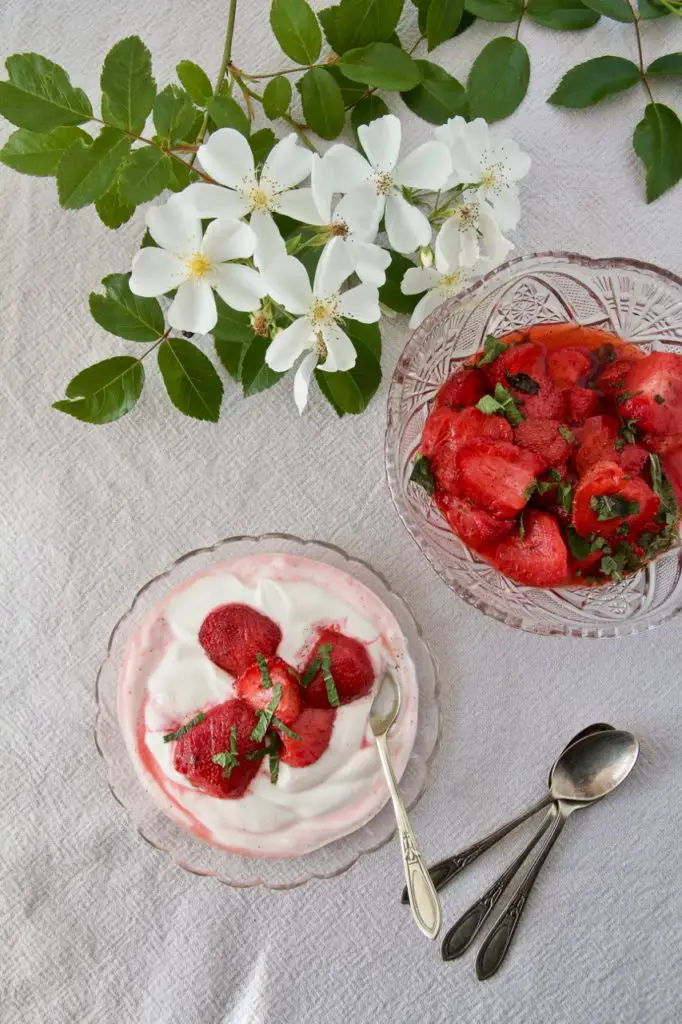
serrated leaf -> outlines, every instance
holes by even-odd
[[[401,283],[407,270],[415,267],[415,263],[400,253],[391,252],[391,262],[386,271],[386,282],[379,290],[379,299],[382,304],[395,311],[402,314],[411,314],[420,298],[420,295],[405,295],[401,290]]]
[[[218,337],[214,337],[214,344],[217,355],[222,365],[231,377],[238,382],[241,380],[241,369],[243,358],[249,343],[247,341]]]
[[[549,102],[555,105],[572,108],[584,108],[595,104],[610,95],[630,88],[640,80],[639,68],[631,61],[621,57],[611,56],[602,56],[583,63],[569,70],[564,76],[555,91],[549,98]]]
[[[171,159],[170,172],[168,187],[172,192],[179,192],[183,190],[194,180],[196,180],[196,173],[193,180],[193,173],[185,162],[178,159]]]
[[[142,342],[153,342],[163,335],[165,328],[164,315],[157,299],[138,296],[132,293],[129,286],[130,273],[108,275],[102,281],[106,294],[91,293],[89,297],[89,309],[94,320],[105,330],[114,335],[131,341]]]
[[[126,202],[120,194],[120,177],[117,177],[112,186],[107,193],[95,202],[95,208],[102,222],[110,229],[116,230],[129,220],[135,212],[135,205]]]
[[[257,166],[265,160],[276,143],[277,139],[271,128],[262,128],[250,135],[249,140],[255,163]]]
[[[270,120],[274,120],[286,113],[290,105],[292,96],[292,89],[290,81],[284,76],[280,75],[270,80],[267,84],[263,93],[263,111]]]
[[[120,418],[132,409],[138,400],[144,385],[144,370],[141,362],[132,356],[118,356],[100,362],[83,370],[71,380],[66,390],[67,399],[54,403],[53,408],[66,413],[82,421],[97,424],[108,423]]]
[[[389,109],[385,102],[378,96],[374,92],[370,95],[366,96],[355,105],[351,112],[351,125],[355,140],[359,146],[358,130],[359,126],[370,123],[372,121],[389,113]]]
[[[415,89],[402,93],[402,99],[411,110],[425,121],[436,125],[444,124],[449,118],[459,115],[466,118],[468,114],[468,102],[465,88],[456,79],[438,65],[425,60],[417,60],[421,75],[421,82]]]
[[[465,0],[465,9],[475,16],[487,21],[505,23],[518,21],[521,13],[521,0]]]
[[[80,89],[73,87],[66,71],[59,65],[36,53],[13,54],[5,60],[9,80],[0,82],[0,114],[16,126],[36,132],[46,132],[58,126],[79,124],[90,120],[93,115],[92,107],[86,94]]]
[[[250,341],[253,337],[253,331],[251,327],[249,313],[238,311],[229,306],[216,294],[215,298],[218,318],[215,326],[211,332],[216,337],[220,337],[229,340]]]
[[[588,7],[580,0],[529,0],[526,9],[527,15],[535,22],[546,27],[559,30],[577,30],[590,27],[598,21],[600,16],[597,12]]]
[[[379,42],[346,52],[338,65],[343,75],[353,81],[377,88],[400,91],[412,89],[420,83],[420,73],[417,64],[405,51],[389,43]]]
[[[216,422],[219,418],[223,392],[223,384],[210,359],[194,343],[182,338],[169,338],[161,344],[158,350],[158,364],[169,396],[174,406],[181,412],[189,417]]]
[[[152,74],[151,53],[138,36],[131,36],[116,42],[105,58],[102,69],[100,82],[102,91],[102,117],[108,123],[137,135],[141,134],[152,108],[156,94],[156,85]]]
[[[530,64],[526,47],[519,41],[504,36],[490,41],[476,59],[469,74],[467,89],[472,117],[482,117],[490,123],[506,118],[518,107],[526,95],[530,74]]]
[[[356,348],[357,358],[355,366],[351,370],[328,373],[320,369],[315,370],[315,376],[320,390],[339,416],[347,414],[358,414],[363,412],[378,389],[381,381],[381,366],[376,354],[368,348],[357,331],[355,323],[351,324],[347,322],[345,328]]]
[[[145,146],[132,152],[120,175],[120,192],[124,201],[137,206],[154,198],[168,187],[171,171],[171,157],[158,148],[153,146]]]
[[[646,70],[646,74],[663,75],[682,75],[682,52],[678,52],[662,56],[656,59],[650,64]]]
[[[223,128],[227,127],[235,129],[245,136],[250,134],[250,121],[242,108],[233,98],[225,96],[218,96],[210,99],[207,104],[208,111],[217,128]]]
[[[327,41],[336,54],[342,54],[351,49],[358,48],[373,42],[388,42],[394,34],[403,8],[404,0],[343,0],[335,6],[329,7],[319,12],[319,16]]]
[[[442,43],[454,37],[462,17],[464,6],[463,0],[431,0],[428,10],[426,25],[427,31],[427,47],[429,52]]]
[[[270,369],[265,362],[265,355],[268,345],[268,340],[260,337],[254,337],[251,343],[247,345],[241,362],[240,375],[244,397],[250,397],[273,386],[281,379],[282,375]]]
[[[270,13],[270,23],[275,36],[284,53],[298,64],[305,65],[314,63],[319,56],[322,42],[322,33],[316,17],[306,0],[273,0]]]
[[[634,151],[646,166],[646,192],[647,202],[652,202],[682,178],[682,124],[676,113],[664,104],[647,104],[644,117],[635,128],[633,139]]]
[[[131,140],[114,128],[104,127],[99,135],[90,146],[81,139],[77,139],[64,154],[57,170],[57,185],[60,204],[66,209],[77,209],[94,202],[108,192],[115,180],[120,166],[130,150]]]
[[[584,0],[587,6],[608,18],[622,22],[633,22],[635,17],[633,12],[626,0]]]
[[[36,176],[50,176],[56,174],[60,162],[65,151],[79,138],[91,143],[91,137],[80,128],[73,126],[60,126],[47,133],[37,133],[24,129],[19,129],[10,135],[0,153],[0,162],[19,172]]]
[[[197,64],[189,60],[182,60],[176,66],[176,72],[183,87],[194,103],[201,107],[205,106],[206,102],[212,94],[213,89],[209,78],[205,71]]]
[[[154,104],[153,118],[156,131],[161,138],[167,141],[171,145],[184,140],[194,125],[196,111],[188,94],[182,89],[175,85],[168,85],[159,93]]]
[[[345,117],[344,103],[340,88],[334,78],[323,68],[314,68],[307,71],[297,82],[297,88],[301,97],[303,113],[308,126],[322,138],[329,140],[336,138],[343,129]]]

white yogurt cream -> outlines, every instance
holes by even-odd
[[[176,588],[150,614],[130,642],[119,676],[118,713],[126,744],[143,784],[168,815],[203,839],[236,853],[285,858],[312,851],[361,827],[384,806],[389,797],[368,723],[369,708],[381,675],[388,667],[395,673],[402,690],[402,709],[388,739],[397,776],[404,772],[414,741],[417,723],[418,695],[414,668],[396,618],[376,595],[348,574],[326,564],[298,557],[275,554],[247,557],[219,565]],[[338,708],[329,746],[316,763],[300,768],[281,764],[277,784],[271,784],[266,758],[242,799],[220,799],[200,791],[173,768],[173,743],[163,743],[163,735],[184,721],[235,695],[234,678],[211,662],[198,641],[198,633],[205,616],[219,604],[245,603],[276,621],[284,635],[277,654],[297,668],[302,668],[320,627],[332,625],[365,644],[376,674],[373,693]]]

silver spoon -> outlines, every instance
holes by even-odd
[[[375,738],[378,753],[386,778],[397,822],[401,845],[406,881],[414,918],[421,931],[429,938],[434,939],[440,930],[441,914],[437,893],[419,852],[414,832],[398,789],[398,785],[392,767],[387,742],[387,734],[397,717],[400,707],[401,696],[399,686],[391,674],[387,672],[382,679],[377,693],[370,708],[369,723]]]
[[[531,817],[552,803],[552,799],[550,792],[528,810],[466,849],[435,864],[428,870],[438,892],[477,858]],[[569,741],[563,751],[590,733],[614,729],[607,723],[594,723],[578,733]],[[402,891],[401,902],[405,904],[409,903],[407,889]],[[549,773],[548,787],[551,785],[553,765]]]
[[[471,945],[514,876],[547,831],[554,820],[556,813],[555,800],[560,799],[552,780],[556,767],[568,750],[587,736],[606,731],[614,731],[612,726],[606,723],[595,723],[575,735],[565,747],[557,760],[550,770],[548,781],[549,792],[542,805],[535,805],[533,813],[543,806],[554,804],[543,820],[536,834],[512,863],[484,894],[453,925],[445,935],[442,945],[442,956],[444,960],[453,960],[464,954]],[[526,819],[526,815],[516,819],[517,823]],[[506,834],[505,829],[498,830]]]
[[[633,769],[639,754],[639,745],[635,736],[628,731],[613,730],[590,735],[569,747],[556,763],[552,773],[552,790],[556,793],[557,810],[552,812],[554,819],[545,842],[503,912],[482,944],[475,964],[478,979],[484,980],[494,975],[502,964],[511,943],[532,887],[539,872],[568,818],[573,812],[608,795],[624,781]]]

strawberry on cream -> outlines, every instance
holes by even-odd
[[[416,677],[404,637],[392,613],[375,594],[345,572],[308,558],[271,554],[236,559],[199,574],[169,593],[146,619],[131,640],[119,675],[118,715],[126,744],[142,782],[165,813],[206,841],[246,855],[289,857],[312,851],[361,827],[385,805],[388,795],[368,722],[369,709],[382,673],[391,670],[402,688],[402,708],[388,740],[398,777],[405,769],[415,738],[418,704]],[[197,716],[239,695],[235,677],[209,659],[198,637],[205,618],[218,607],[233,604],[245,605],[265,615],[282,630],[277,656],[302,674],[323,631],[331,629],[360,642],[367,652],[375,678],[370,692],[336,708],[327,749],[313,762],[301,768],[281,761],[276,784],[272,782],[267,757],[263,757],[244,794],[237,799],[221,798],[198,789],[174,765],[175,742],[163,738]]]

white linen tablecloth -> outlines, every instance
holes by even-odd
[[[153,368],[139,408],[114,425],[89,428],[50,409],[71,376],[86,364],[126,350],[89,319],[86,297],[105,274],[128,268],[144,215],[116,234],[102,228],[92,208],[78,213],[59,211],[53,181],[26,178],[0,167],[1,270],[0,601],[2,634],[0,860],[0,1021],[4,1024],[261,1024],[398,1022],[477,1024],[672,1024],[682,1018],[681,737],[680,622],[618,642],[535,637],[506,628],[465,605],[439,581],[403,528],[390,501],[382,464],[387,381],[366,415],[339,421],[318,395],[304,419],[296,416],[289,383],[244,403],[230,385],[219,425],[199,424],[173,411]],[[428,860],[455,851],[540,796],[549,764],[568,737],[592,720],[606,719],[634,730],[642,740],[641,760],[629,784],[598,808],[573,818],[540,878],[505,970],[485,985],[475,981],[472,958],[445,966],[436,946],[421,938],[397,898],[403,881],[396,843],[360,860],[346,875],[289,892],[235,891],[184,872],[142,842],[108,790],[93,740],[94,679],[112,627],[138,587],[184,552],[228,535],[277,530],[332,542],[371,562],[408,600],[440,664],[444,734],[430,785],[413,818]],[[549,248],[634,257],[682,272],[682,187],[647,208],[631,135],[646,102],[640,87],[582,113],[555,110],[545,100],[566,68],[600,53],[636,56],[633,27],[604,20],[587,32],[557,33],[524,22],[521,33],[533,60],[529,97],[504,126],[533,156],[533,169],[523,188],[523,220],[514,240],[520,254]],[[151,47],[158,82],[167,83],[178,60],[192,57],[215,73],[222,45],[226,0],[3,1],[0,12],[1,54],[35,49],[60,62],[95,97],[102,56],[120,36],[138,32]],[[272,70],[280,59],[269,29],[267,0],[241,0],[233,60],[247,70]],[[512,842],[471,868],[442,897],[446,926],[486,887],[517,846]],[[436,52],[436,59],[462,80],[485,41],[503,27],[480,23]],[[670,17],[643,26],[649,58],[682,48],[682,23]],[[385,328],[384,367],[387,379],[409,332],[402,319]],[[425,138],[429,129],[396,101],[410,144]],[[659,99],[682,108],[679,80],[655,83]],[[415,38],[415,10],[408,4],[402,38]]]

